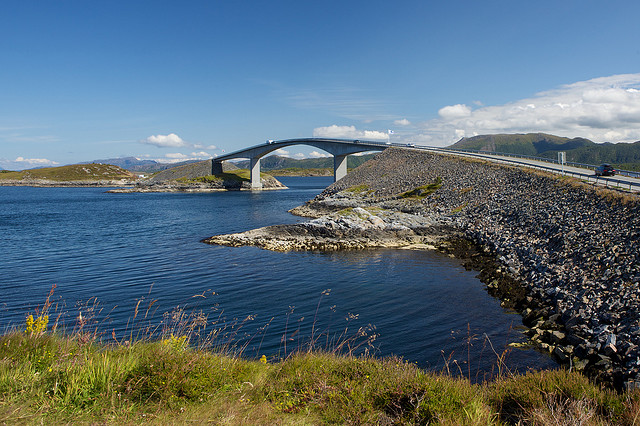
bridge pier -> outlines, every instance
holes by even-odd
[[[348,155],[334,155],[334,183],[347,175],[347,159]]]
[[[250,171],[251,189],[261,189],[262,187],[261,179],[260,162],[261,157],[251,157],[250,160]]]
[[[325,151],[333,155],[334,159],[334,182],[339,180],[347,175],[347,159],[348,155],[369,151],[382,151],[389,147],[386,143],[375,141],[352,140],[342,139],[307,138],[300,138],[277,141],[269,140],[265,143],[231,153],[216,157],[215,164],[212,164],[212,173],[215,174],[217,169],[222,168],[221,163],[224,161],[239,158],[249,158],[250,185],[252,189],[262,189],[260,172],[261,170],[260,159],[264,156],[274,151],[288,146],[301,144],[311,146]]]

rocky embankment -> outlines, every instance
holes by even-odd
[[[315,219],[302,224],[263,228],[245,233],[213,237],[204,241],[217,244],[240,245],[249,244],[276,250],[309,249],[321,250],[372,247],[435,247],[464,258],[466,263],[482,271],[480,275],[491,293],[501,297],[503,304],[521,312],[532,341],[540,348],[549,352],[559,361],[619,387],[636,387],[640,382],[640,205],[637,196],[617,194],[593,188],[573,180],[500,165],[413,150],[388,149],[292,212]]]

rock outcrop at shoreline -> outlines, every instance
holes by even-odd
[[[329,251],[334,250],[374,248],[429,248],[434,249],[436,245],[456,231],[443,223],[430,218],[386,210],[366,209],[355,207],[344,209],[336,213],[323,216],[305,223],[270,226],[240,233],[215,236],[202,241],[206,243],[231,246],[242,246],[249,245],[276,251],[309,250]]]
[[[115,189],[107,191],[109,193],[140,193],[163,192],[210,192],[225,191],[252,190],[250,183],[246,180],[241,179],[236,176],[222,177],[217,177],[211,176],[198,179],[183,181],[176,180],[172,181],[156,182],[152,182],[148,181],[138,182],[135,186]],[[262,190],[269,190],[286,189],[286,186],[275,178],[270,176],[262,176]]]
[[[328,239],[333,245],[317,249],[347,248],[352,240],[373,248],[382,241],[392,247],[424,242],[453,253],[456,249],[445,242],[449,235],[462,236],[481,248],[472,257],[483,256],[494,261],[493,272],[484,274],[484,279],[490,292],[501,296],[506,304],[522,313],[532,341],[562,362],[621,387],[626,386],[637,387],[640,381],[640,203],[635,195],[620,195],[593,188],[574,180],[501,165],[414,150],[388,149],[326,189],[322,194],[291,212],[304,216],[323,219],[281,228],[266,228],[248,233],[214,237],[206,241],[220,244],[225,238],[236,241],[232,245],[251,244],[284,250],[312,248],[310,241]],[[349,231],[336,232],[342,216],[359,208],[380,219],[385,223],[372,238],[359,236],[358,225],[352,225]],[[267,234],[269,243],[253,244]],[[316,230],[307,238],[298,238],[310,229]],[[403,230],[394,236],[391,225]],[[359,221],[369,221],[364,213]]]

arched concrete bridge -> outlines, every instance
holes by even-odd
[[[368,151],[381,151],[392,145],[387,142],[382,142],[358,140],[315,138],[300,138],[274,141],[270,140],[265,143],[213,158],[213,167],[215,172],[216,164],[221,164],[222,161],[240,158],[248,158],[250,162],[251,188],[258,189],[262,187],[260,176],[260,159],[270,153],[278,149],[293,145],[308,145],[325,151],[333,155],[334,159],[334,181],[339,180],[347,174],[347,155]]]

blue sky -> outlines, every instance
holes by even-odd
[[[389,128],[394,130],[393,140],[440,146],[477,134],[541,131],[569,137],[586,137],[598,142],[640,141],[640,3],[635,0],[491,1],[278,1],[58,1],[5,0],[0,6],[0,168],[19,169],[124,156],[170,161],[210,157],[273,139],[318,136],[357,138],[385,138]],[[290,147],[287,155],[321,156],[325,153]]]

